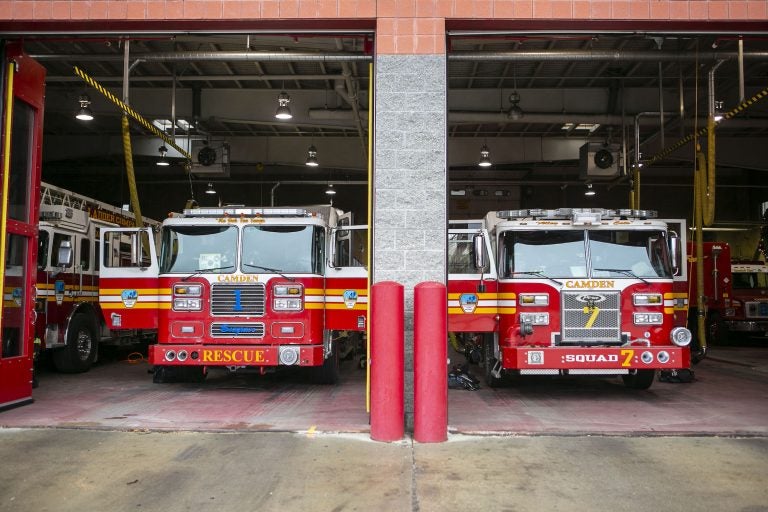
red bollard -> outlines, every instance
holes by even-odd
[[[370,373],[371,385],[370,430],[372,439],[378,441],[400,441],[404,435],[404,286],[393,281],[382,281],[371,286],[370,313]]]
[[[447,344],[447,292],[445,284],[434,282],[416,284],[414,291],[414,440],[422,443],[447,441],[447,401],[448,397]]]

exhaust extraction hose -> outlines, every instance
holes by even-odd
[[[122,116],[122,135],[124,154],[129,190],[131,206],[135,216],[135,223],[137,227],[143,227],[143,222],[136,185],[135,173],[133,165],[130,132],[128,116],[124,113]]]

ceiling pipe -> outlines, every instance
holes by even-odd
[[[169,81],[188,82],[205,81],[209,82],[222,81],[292,81],[296,80],[307,81],[324,81],[338,79],[344,79],[344,74],[312,75],[252,75],[202,75],[196,76],[188,75],[184,75],[176,77],[151,75],[131,76],[130,81],[163,82]],[[76,76],[56,76],[46,76],[46,82],[80,82],[83,80]],[[92,78],[98,82],[117,82],[122,80],[122,77],[110,76],[93,76]]]
[[[686,52],[653,50],[643,51],[621,50],[515,50],[509,51],[483,52],[479,51],[456,51],[449,53],[447,57],[449,61],[551,61],[564,60],[580,62],[608,61],[687,62],[699,61],[697,62],[737,59],[738,52],[720,52],[716,51],[702,52]],[[743,57],[747,59],[768,59],[768,51],[751,51],[744,53]]]
[[[352,108],[354,114],[354,118],[363,152],[363,154],[367,159],[368,151],[368,144],[360,114],[358,99],[357,88],[355,84],[352,80],[352,72],[347,62],[342,62],[341,64],[344,77],[344,83],[346,87],[346,99]],[[343,48],[343,44],[341,40],[337,38],[336,41],[337,49]]]
[[[228,52],[191,52],[169,52],[145,53],[134,55],[137,60],[144,62],[191,61],[234,61],[261,62],[271,61],[286,62],[372,62],[372,56],[363,54],[342,52],[330,53],[302,52],[272,52],[250,51]],[[122,56],[115,54],[102,55],[98,54],[37,54],[31,57],[42,62],[48,60],[85,62],[102,61],[122,61]]]
[[[518,122],[528,124],[546,124],[569,123],[612,125],[616,126],[621,125],[624,119],[621,115],[586,113],[534,113],[526,112],[525,117]],[[487,123],[509,124],[516,122],[510,120],[505,112],[459,111],[450,111],[448,115],[448,123],[452,125]],[[309,119],[329,121],[351,121],[354,115],[351,110],[337,109],[308,109]],[[765,128],[767,119],[761,118],[754,119],[729,119],[729,126],[737,127],[754,127]],[[657,124],[656,120],[640,120],[641,125]],[[368,111],[361,111],[360,115],[363,119],[367,119]]]

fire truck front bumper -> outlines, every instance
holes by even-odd
[[[149,363],[156,365],[183,366],[313,366],[323,365],[324,355],[323,345],[275,345],[265,346],[219,345],[171,345],[158,344],[150,346],[149,354]]]
[[[690,367],[690,351],[688,347],[667,346],[665,347],[502,347],[502,367],[506,369],[516,369],[524,373],[559,373],[564,369],[570,374],[623,374],[631,370],[682,369]]]

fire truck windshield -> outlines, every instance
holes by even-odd
[[[238,229],[234,226],[190,226],[168,225],[163,227],[162,245],[160,260],[160,272],[165,273],[232,273],[235,268],[235,257],[237,250],[237,239]]]
[[[325,235],[323,229],[318,226],[302,225],[248,225],[243,228],[242,239],[241,269],[242,273],[258,273],[271,269],[280,269],[274,272],[291,273],[306,273],[323,274],[324,262]]]
[[[547,278],[565,278],[580,277],[599,278],[603,277],[620,278],[671,278],[672,272],[664,231],[612,229],[608,230],[548,230],[506,231],[502,233],[500,239],[502,275],[509,278],[528,279],[537,274]]]

